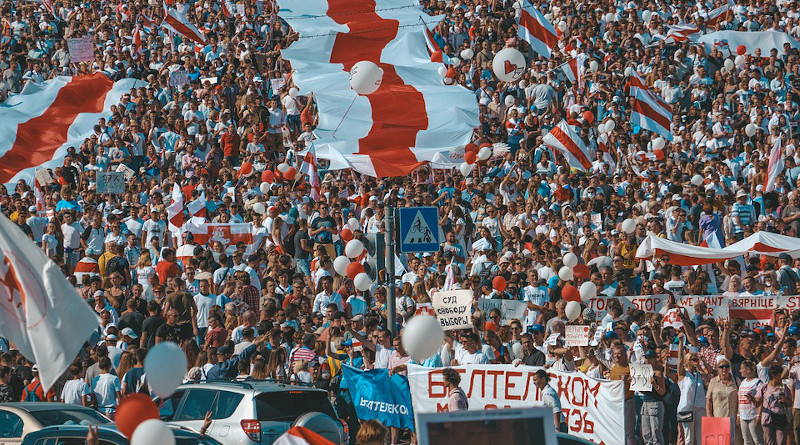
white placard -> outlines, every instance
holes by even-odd
[[[97,193],[123,194],[125,189],[125,178],[124,173],[118,172],[96,172],[96,189]]]
[[[452,291],[435,292],[431,299],[432,306],[441,325],[444,330],[448,330],[467,329],[472,328],[471,312],[472,298],[473,292],[470,290],[452,290]]]
[[[177,88],[189,83],[189,70],[181,70],[170,73],[169,82],[170,87]]]
[[[124,176],[126,181],[132,179],[135,174],[135,172],[130,168],[124,164],[119,164],[116,170],[116,172],[121,172]]]
[[[652,384],[651,380],[653,376],[653,367],[649,364],[640,364],[630,363],[630,391],[652,391]]]
[[[500,310],[502,319],[502,324],[507,324],[511,319],[524,320],[527,303],[523,301],[515,300],[481,298],[478,301],[478,308],[486,313],[487,317],[491,310],[496,308]]]
[[[565,325],[565,344],[567,347],[578,346],[588,346],[591,331],[589,325]]]
[[[67,43],[71,62],[76,63],[88,61],[92,61],[95,59],[94,50],[94,36],[86,36],[84,37],[67,39]]]

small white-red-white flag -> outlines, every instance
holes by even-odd
[[[37,364],[43,389],[48,391],[72,362],[85,342],[99,325],[99,317],[78,294],[62,273],[60,268],[38,248],[30,240],[17,226],[4,216],[0,215],[0,310],[0,335],[8,340],[28,359]]]
[[[207,204],[204,193],[203,191],[198,198],[188,203],[187,210],[191,218],[192,224],[196,225],[200,225],[205,223],[207,210],[206,209]]]
[[[320,198],[320,188],[321,182],[318,170],[318,165],[314,143],[312,141],[303,159],[303,162],[300,168],[300,172],[308,175],[311,188],[311,197],[316,203]]]
[[[566,120],[562,120],[557,126],[552,128],[548,134],[543,138],[543,142],[546,146],[559,152],[566,158],[570,166],[579,170],[584,171],[590,170],[592,166],[591,160],[595,158],[594,149],[586,145],[574,129],[568,124]]]
[[[207,41],[205,36],[195,25],[190,22],[186,16],[178,11],[174,8],[170,7],[162,23],[162,27],[182,35],[200,44],[206,44]]]
[[[277,445],[333,445],[335,444],[318,434],[304,427],[297,426],[289,429],[272,444]]]
[[[784,168],[784,162],[782,154],[782,139],[779,137],[776,141],[770,153],[765,182],[763,188],[763,192],[766,193],[776,190],[776,180],[782,172]]]
[[[168,226],[170,231],[174,236],[179,238],[184,221],[184,200],[182,190],[176,182],[173,186],[171,198],[171,203],[167,208],[167,212]]]

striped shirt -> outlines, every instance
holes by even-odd
[[[733,204],[732,209],[731,216],[733,220],[734,232],[737,233],[743,233],[746,226],[749,226],[751,222],[755,220],[755,208],[750,204],[742,204],[738,202]],[[741,223],[741,227],[736,221],[737,215]]]

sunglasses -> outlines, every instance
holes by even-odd
[[[718,368],[723,369],[731,368],[730,367],[730,365],[719,365]]]

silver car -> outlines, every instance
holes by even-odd
[[[181,385],[162,408],[162,418],[168,423],[197,430],[201,428],[207,411],[212,411],[212,423],[206,434],[226,445],[270,445],[291,426],[304,426],[337,444],[349,443],[349,433],[347,424],[339,419],[330,401],[327,391],[306,386],[292,385],[284,382],[272,381],[249,380],[245,381],[216,381]]]
[[[109,424],[110,420],[98,412],[86,407],[61,403],[47,402],[18,402],[14,403],[0,403],[0,445],[14,445],[21,444],[26,435],[40,430],[45,427],[57,425],[96,425]]]

